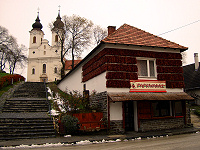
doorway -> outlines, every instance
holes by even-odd
[[[125,131],[134,131],[134,106],[133,101],[125,101],[124,104],[124,115],[125,119],[124,117],[125,123]]]

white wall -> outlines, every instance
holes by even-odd
[[[58,88],[63,91],[71,91],[75,90],[79,91],[83,91],[82,75],[82,67],[80,66],[75,70],[73,70],[75,71],[66,77],[68,78],[63,79],[61,83],[59,85],[58,83]]]
[[[88,81],[87,81],[83,84],[86,84],[86,90],[94,91],[92,90],[94,90],[98,92],[103,92],[107,90],[106,85],[106,72],[103,73],[93,78]]]
[[[123,115],[122,102],[114,102],[116,103],[110,102],[110,120],[123,120]]]

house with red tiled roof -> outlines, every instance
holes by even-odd
[[[66,60],[65,63],[65,74],[67,74],[71,69],[72,71],[72,60]],[[74,60],[74,67],[82,60],[80,59],[76,60]]]
[[[58,86],[62,91],[70,90],[68,91],[76,90],[80,91],[87,90],[91,93],[93,91],[97,92],[90,97],[90,105],[96,107],[99,111],[103,112],[103,119],[108,121],[107,125],[111,132],[119,133],[123,133],[127,131],[143,131],[162,130],[174,128],[184,128],[189,122],[186,113],[186,101],[193,99],[183,91],[184,85],[183,76],[182,59],[181,52],[186,51],[188,48],[162,38],[154,35],[132,26],[125,24],[117,29],[113,26],[108,26],[108,36],[95,48],[73,69],[59,82]]]

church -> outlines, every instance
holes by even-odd
[[[60,31],[60,29],[63,29],[64,25],[65,24],[61,21],[60,12],[59,10],[56,20],[53,24],[52,35],[52,42],[50,47],[48,39],[44,39],[44,33],[42,30],[43,26],[40,22],[39,15],[39,11],[35,21],[36,22],[32,24],[32,29],[30,32],[29,52],[28,59],[27,82],[42,82],[45,80],[46,82],[50,82],[58,80],[61,78],[60,72],[62,64],[61,63],[61,47],[58,40],[58,35],[56,31]]]

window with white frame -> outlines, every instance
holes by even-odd
[[[156,70],[155,59],[147,58],[137,58],[138,75],[138,77],[154,78],[156,77]]]

